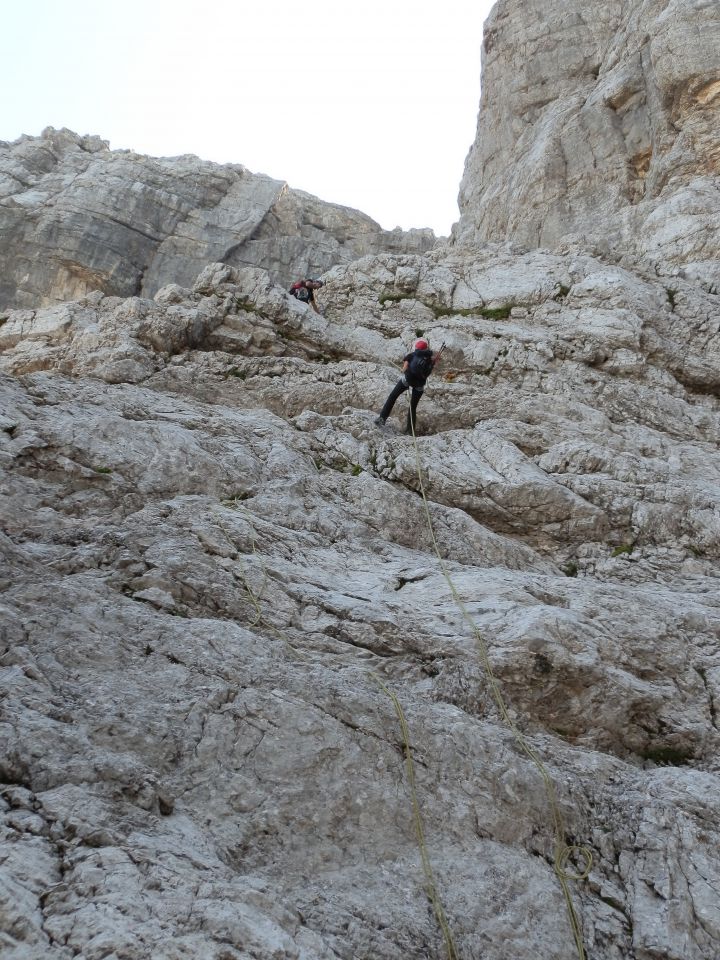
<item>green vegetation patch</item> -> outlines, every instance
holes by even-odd
[[[232,296],[230,299],[235,306],[237,310],[241,310],[249,313],[261,315],[261,312],[254,303],[236,296]]]
[[[479,311],[480,315],[487,319],[500,320],[508,319],[512,310],[517,305],[514,303],[508,303],[508,304],[495,308],[483,308]]]
[[[455,316],[466,317],[481,316],[487,319],[506,319],[510,316],[511,310],[517,305],[513,302],[494,308],[479,307],[467,308],[448,307],[424,301],[418,301],[424,306],[431,310],[436,318]],[[413,296],[405,294],[384,293],[378,299],[380,304],[397,303],[406,300],[418,300]],[[423,336],[422,331],[416,329],[416,336]]]
[[[387,303],[395,303],[410,299],[416,299],[408,294],[397,294],[387,293],[379,296],[379,304],[384,305]]]

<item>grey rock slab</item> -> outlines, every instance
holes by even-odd
[[[589,249],[645,260],[667,274],[692,261],[717,261],[718,171],[717,145],[720,24],[716,4],[645,0],[605,4],[588,15],[578,0],[522,4],[514,0],[498,2],[485,24],[482,60],[482,90],[476,139],[469,152],[460,189],[460,220],[454,229],[454,239],[482,242],[508,239],[527,246],[557,248],[575,236]]]
[[[122,296],[151,296],[168,283],[190,283],[208,262],[223,261],[236,266],[247,264],[265,267],[285,288],[300,276],[316,275],[331,267],[367,254],[427,251],[436,242],[432,230],[386,231],[364,214],[291,189],[286,183],[249,171],[239,164],[219,165],[191,156],[152,158],[125,151],[112,151],[97,137],[80,137],[70,131],[49,128],[40,135],[0,144],[0,223],[4,240],[0,246],[0,307],[35,307],[75,299],[93,291]]]
[[[588,957],[706,960],[716,954],[719,637],[717,546],[718,403],[701,363],[714,364],[713,297],[699,278],[679,278],[672,304],[662,277],[579,253],[517,253],[504,245],[371,257],[332,269],[325,317],[292,300],[263,270],[217,262],[150,299],[91,295],[76,303],[7,315],[0,365],[0,584],[0,792],[3,948],[11,957],[89,957],[400,958],[442,955],[442,939],[426,895],[415,832],[402,729],[378,678],[396,695],[406,718],[427,850],[460,956],[573,958],[576,950],[553,865],[553,814],[534,753],[552,779],[568,842],[588,844],[594,857],[588,879],[572,888]],[[418,408],[420,464],[440,559],[427,524],[412,437],[400,435],[405,399],[383,431],[372,423],[420,323],[434,345],[449,344]]]

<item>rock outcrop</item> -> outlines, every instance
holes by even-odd
[[[358,211],[323,201],[266,176],[253,174],[240,165],[218,165],[190,156],[156,159],[125,151],[111,151],[99,137],[81,137],[68,130],[47,129],[40,138],[24,137],[13,143],[0,143],[0,307],[33,307],[74,299],[94,290],[118,296],[151,295],[168,283],[191,284],[207,262],[262,265],[282,285],[373,252],[424,252],[436,242],[432,230],[385,231],[370,218]]]
[[[553,865],[553,822],[541,777],[502,722],[471,631],[449,593],[424,517],[413,440],[372,420],[396,375],[393,364],[417,331],[447,343],[445,359],[421,404],[419,451],[439,552],[482,635],[512,715],[554,780],[569,839],[592,850],[591,874],[572,889],[587,955],[595,960],[709,960],[718,955],[720,614],[718,595],[720,441],[718,297],[683,279],[669,293],[663,280],[596,260],[492,247],[366,258],[329,272],[322,317],[291,299],[261,269],[211,265],[190,289],[168,286],[151,299],[92,296],[68,305],[6,314],[0,328],[2,579],[0,791],[3,955],[16,960],[69,957],[404,960],[446,956],[424,889],[398,721],[378,678],[400,699],[409,726],[418,797],[437,885],[460,958],[572,960],[577,954]]]
[[[455,234],[464,241],[512,240],[529,247],[557,247],[575,240],[602,253],[647,260],[665,274],[680,270],[703,281],[708,289],[720,289],[718,224],[720,211],[720,6],[713,0],[592,0],[500,0],[484,26],[482,95],[476,140],[468,157],[460,192],[461,219]]]
[[[3,298],[20,308],[0,310],[0,948],[4,960],[575,960],[715,960],[720,954],[720,275],[717,264],[717,4],[705,0],[580,3],[569,0],[501,0],[487,25],[480,133],[462,184],[462,219],[451,243],[428,250],[429,234],[384,234],[372,222],[233,167],[111,153],[102,142],[54,132],[5,147]],[[420,404],[418,441],[401,433],[406,401],[382,429],[374,421],[408,345],[421,333],[446,350]],[[283,290],[287,275],[330,266],[317,314]],[[570,884],[577,940],[560,881],[568,873],[585,875]],[[571,848],[564,872],[556,861],[559,840]]]

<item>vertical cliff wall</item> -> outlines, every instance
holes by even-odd
[[[476,140],[468,156],[460,193],[461,217],[456,238],[477,241],[511,239],[529,247],[556,247],[577,234],[597,250],[648,258],[664,268],[695,266],[706,277],[715,278],[720,208],[720,6],[713,0],[590,0],[499,0],[486,24],[483,45],[482,95]]]
[[[425,243],[426,235],[379,235],[372,224],[237,168],[112,154],[101,142],[55,133],[13,145],[1,210],[14,240],[4,246],[7,295],[40,299],[107,284],[72,302],[0,312],[0,951],[9,960],[713,960],[720,956],[720,298],[715,282],[714,3],[519,1],[499,3],[487,27],[481,136],[469,159],[456,242],[425,252],[372,254],[328,270],[316,314],[256,266],[214,262],[188,281],[193,263],[219,249],[227,261],[261,252],[280,267],[311,250],[336,257],[374,242]],[[418,442],[403,433],[406,397],[383,427],[375,419],[406,351],[419,333],[446,347],[418,408]],[[571,926],[557,855],[566,844],[576,925]],[[430,901],[423,860],[431,864],[453,948]],[[487,241],[493,235],[555,246],[555,252]]]

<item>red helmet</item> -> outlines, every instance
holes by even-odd
[[[423,338],[420,338],[415,341],[413,349],[416,350],[425,350],[429,348],[429,344],[427,340]]]

